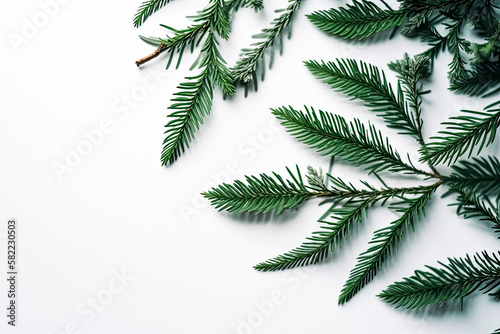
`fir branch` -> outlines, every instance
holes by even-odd
[[[327,33],[339,36],[346,39],[363,39],[371,35],[402,24],[408,14],[404,11],[394,10],[384,3],[386,7],[385,10],[379,7],[371,1],[363,1],[361,2],[354,0],[352,5],[347,4],[345,8],[341,7],[337,9],[322,10],[314,12],[307,16],[319,29]]]
[[[194,46],[199,44],[205,34],[211,27],[224,39],[228,39],[229,33],[229,25],[228,14],[251,0],[231,0],[224,3],[220,1],[215,1],[211,0],[209,5],[196,15],[191,17],[195,23],[200,22],[181,30],[175,29],[166,25],[160,25],[174,33],[174,37],[168,37],[164,39],[140,36],[141,39],[158,47],[152,54],[136,61],[137,67],[156,57],[165,51],[171,54],[167,66],[167,70],[170,65],[175,52],[179,54],[179,58],[177,64],[177,68],[181,61],[184,50],[189,44],[193,53]],[[159,9],[172,0],[151,0],[143,3],[138,12],[136,19],[140,19],[145,15],[149,16],[153,12]]]
[[[484,32],[488,32],[490,34],[498,33],[499,25],[500,21],[496,18],[495,9],[498,9],[498,6],[494,4],[495,0],[483,0],[476,4],[471,11],[469,17],[468,23],[472,23],[474,28],[479,29]]]
[[[171,1],[172,0],[147,0],[142,3],[139,8],[134,17],[134,27],[139,27],[143,23],[154,13]]]
[[[432,194],[439,185],[437,184],[419,197],[412,199],[402,198],[401,202],[394,204],[391,208],[398,212],[402,213],[402,216],[390,224],[389,226],[376,231],[374,236],[370,243],[372,246],[358,257],[358,263],[351,272],[349,277],[344,286],[339,297],[339,304],[343,304],[349,300],[363,287],[374,278],[377,272],[382,266],[382,264],[396,252],[396,248],[402,239],[405,231],[409,228],[414,229],[414,219],[421,219],[424,214],[424,209]]]
[[[367,128],[357,118],[349,123],[341,116],[319,111],[319,118],[313,109],[306,109],[305,113],[290,108],[283,107],[276,109],[272,109],[273,113],[287,130],[300,141],[308,145],[322,155],[338,156],[358,166],[364,165],[366,169],[373,173],[385,170],[415,174],[430,175],[416,168],[409,162],[403,162],[399,155],[377,129],[370,123]]]
[[[402,35],[411,36],[421,31],[425,27],[429,24],[430,15],[429,15],[428,11],[424,11],[420,12],[417,12],[407,18],[406,22],[402,26],[401,33]]]
[[[256,76],[257,68],[260,67],[262,78],[264,77],[265,69],[265,51],[269,49],[270,51],[269,68],[271,68],[273,61],[275,44],[277,39],[280,53],[281,55],[283,46],[282,36],[285,30],[290,26],[292,19],[299,8],[302,0],[290,0],[286,9],[276,11],[284,13],[271,22],[271,27],[262,29],[261,33],[251,37],[261,39],[261,41],[254,43],[248,48],[242,49],[241,55],[235,66],[231,70],[233,80],[236,82],[248,83],[249,81],[254,80],[254,84],[257,84]],[[289,38],[291,31],[289,30]]]
[[[353,199],[345,202],[341,207],[336,208],[332,206],[318,222],[322,223],[321,230],[312,234],[302,245],[288,252],[254,266],[254,269],[261,271],[272,271],[281,270],[318,263],[327,258],[330,252],[341,246],[342,242],[352,233],[353,225],[362,221],[363,211],[366,215],[371,199]],[[332,221],[325,220],[325,216],[331,215]]]
[[[219,86],[222,90],[223,94],[231,96],[235,94],[235,87],[231,78],[229,70],[226,62],[223,58],[218,49],[218,41],[213,33],[209,33],[208,37],[204,46],[201,51],[201,55],[206,54],[206,56],[203,56],[200,63],[200,67],[205,67],[210,68],[213,70],[209,73],[213,75],[210,78],[213,84]]]
[[[253,176],[245,176],[246,184],[238,179],[231,184],[224,183],[201,194],[206,198],[210,200],[212,205],[220,211],[237,212],[250,212],[263,213],[273,210],[276,215],[280,214],[286,209],[290,209],[311,198],[318,197],[325,198],[324,202],[331,202],[331,208],[320,220],[324,218],[335,209],[336,205],[342,201],[366,200],[372,205],[379,201],[385,202],[394,197],[409,194],[415,195],[427,192],[430,187],[426,186],[395,188],[384,186],[380,190],[365,181],[361,181],[363,188],[358,188],[351,184],[347,184],[341,179],[329,174],[325,175],[309,166],[306,176],[307,184],[303,181],[302,175],[297,165],[295,175],[286,167],[290,179],[285,179],[274,171],[271,176],[261,173],[259,177]],[[331,186],[326,185],[331,182]]]
[[[488,156],[489,157],[474,158],[470,161],[460,161],[451,168],[455,171],[448,176],[442,176],[442,179],[446,181],[452,188],[460,190],[467,193],[480,193],[485,196],[494,195],[498,195],[500,192],[500,162],[496,157]]]
[[[162,165],[172,164],[189,146],[189,144],[194,137],[194,133],[203,122],[203,118],[209,114],[212,106],[213,92],[213,88],[209,78],[209,68],[205,68],[199,75],[192,77],[188,77],[189,81],[181,83],[177,88],[181,91],[174,93],[173,104],[168,108],[174,110],[168,117],[172,119],[166,124],[165,139],[163,142],[163,150],[161,156]]]
[[[457,161],[458,158],[465,154],[470,157],[474,151],[478,154],[495,140],[497,128],[500,126],[500,109],[492,109],[482,112],[478,111],[462,110],[461,116],[451,117],[449,121],[442,123],[447,129],[439,131],[439,136],[431,137],[432,141],[425,145],[420,151],[422,155],[421,161],[434,164],[445,163],[449,165]]]
[[[440,305],[448,301],[454,303],[458,301],[462,304],[463,298],[476,291],[480,291],[484,294],[489,293],[494,296],[500,296],[500,252],[489,254],[484,250],[481,254],[477,253],[472,258],[468,255],[464,258],[448,258],[448,264],[439,263],[443,268],[438,268],[426,266],[430,271],[415,271],[414,275],[399,282],[394,283],[377,296],[386,302],[395,306],[411,309],[433,304]]]
[[[402,11],[408,12],[410,20],[405,23],[405,30],[407,30],[409,24],[415,24],[416,22],[410,22],[416,15],[421,17],[415,20],[418,21],[424,25],[423,23],[441,23],[447,19],[461,20],[466,18],[472,11],[475,1],[476,0],[400,0],[401,4],[399,10]],[[421,28],[419,26],[412,28]]]
[[[297,175],[293,174],[290,169],[286,168],[291,180],[285,180],[278,174],[273,172],[273,177],[261,173],[259,177],[251,176],[245,176],[247,184],[238,180],[231,184],[224,183],[216,188],[201,194],[210,201],[213,206],[220,211],[225,210],[229,212],[250,212],[263,213],[273,210],[276,215],[280,214],[286,209],[293,208],[309,198],[328,195],[329,191],[316,187],[309,187],[304,184],[302,176],[297,166]]]
[[[426,42],[431,46],[428,50],[424,51],[421,55],[429,57],[432,65],[434,59],[438,56],[440,52],[444,52],[447,48],[452,53],[453,57],[452,62],[448,65],[449,67],[448,76],[450,80],[450,84],[469,75],[469,71],[466,67],[467,61],[462,58],[461,51],[468,52],[470,46],[469,42],[459,36],[462,27],[465,20],[465,16],[466,12],[463,12],[459,15],[450,15],[456,18],[450,23],[446,22],[442,22],[442,24],[448,32],[445,36],[441,35],[434,26],[429,23],[420,31],[421,37],[421,41]],[[466,8],[470,8],[472,2],[465,0]],[[439,16],[443,16],[442,12]],[[438,22],[442,20],[436,20]]]
[[[163,143],[163,148],[161,159],[163,165],[171,164],[183,153],[193,139],[195,133],[203,123],[203,118],[209,114],[212,106],[213,92],[213,88],[215,84],[219,85],[222,89],[224,93],[230,95],[234,94],[234,87],[223,59],[218,51],[217,46],[218,42],[212,29],[211,29],[201,51],[202,58],[200,62],[200,66],[204,70],[198,75],[193,77],[189,77],[190,81],[182,83],[177,87],[181,91],[174,93],[173,104],[168,108],[175,110],[168,116],[173,119],[167,123],[165,132],[166,137]]]
[[[309,61],[305,62],[306,66],[316,78],[331,86],[334,90],[339,91],[354,99],[359,99],[363,101],[365,105],[384,119],[389,127],[399,130],[401,134],[408,134],[416,138],[421,142],[422,138],[420,120],[408,110],[403,94],[400,82],[397,86],[397,94],[395,94],[390,83],[387,82],[384,72],[380,70],[375,66],[359,61],[351,59],[337,59],[337,63],[331,62],[326,62]]]

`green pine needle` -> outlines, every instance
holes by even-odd
[[[445,24],[445,27],[450,31],[447,37],[447,44],[448,50],[452,53],[453,57],[451,63],[447,66],[449,66],[448,76],[451,84],[455,81],[468,76],[470,71],[467,67],[468,61],[461,55],[470,49],[470,43],[463,38],[460,38],[459,33],[459,29],[463,23],[463,19],[461,19],[449,24]]]
[[[457,195],[455,203],[458,215],[491,223],[495,232],[500,233],[500,160],[493,156],[457,160],[464,156],[469,158],[493,143],[500,123],[500,108],[481,111],[466,111],[444,123],[445,129],[426,144],[423,137],[422,102],[422,80],[430,76],[434,59],[443,51],[451,52],[448,75],[451,90],[462,93],[485,96],[500,92],[500,23],[494,4],[485,0],[401,0],[399,9],[392,9],[384,1],[381,7],[369,1],[354,0],[352,4],[336,9],[318,11],[307,16],[320,30],[347,39],[361,40],[390,29],[418,38],[429,45],[429,49],[418,55],[391,62],[388,67],[397,73],[398,81],[394,86],[387,81],[384,71],[373,65],[351,59],[338,59],[333,62],[306,61],[305,66],[320,80],[352,99],[358,99],[392,128],[415,138],[420,146],[420,162],[428,164],[430,172],[415,167],[408,156],[404,161],[385,136],[370,123],[364,126],[358,118],[348,121],[341,116],[306,108],[304,112],[288,107],[272,109],[273,113],[296,139],[323,155],[338,157],[356,166],[361,166],[376,177],[382,186],[360,181],[363,186],[358,188],[338,177],[309,168],[304,180],[298,168],[293,174],[287,167],[287,179],[276,173],[245,177],[245,181],[222,184],[202,194],[218,209],[234,213],[249,212],[279,214],[317,196],[330,206],[319,220],[320,228],[299,247],[255,266],[258,271],[272,271],[319,263],[325,259],[350,236],[356,223],[361,223],[369,208],[378,203],[396,211],[401,216],[384,228],[375,231],[368,250],[360,255],[339,296],[339,304],[345,303],[370,282],[388,259],[394,255],[405,234],[425,213],[425,207],[435,190],[442,185],[448,185],[448,193]],[[264,78],[267,58],[271,68],[276,48],[282,53],[284,32],[291,32],[291,23],[301,4],[302,0],[288,0],[288,6],[281,10],[270,26],[254,36],[258,41],[242,51],[240,60],[229,70],[219,50],[219,39],[228,40],[234,13],[242,6],[258,11],[263,7],[263,0],[210,0],[208,5],[194,17],[192,26],[179,30],[163,25],[171,35],[164,38],[140,38],[158,48],[153,54],[138,61],[138,66],[164,52],[168,55],[167,69],[177,54],[177,68],[186,49],[192,51],[202,44],[200,53],[192,67],[199,71],[179,85],[169,108],[172,112],[166,126],[161,162],[165,165],[173,163],[191,144],[195,134],[211,111],[214,89],[219,85],[224,95],[234,95],[236,83],[257,83],[257,72]],[[484,253],[461,259],[451,259],[440,268],[428,267],[429,271],[416,271],[414,275],[390,286],[378,296],[397,307],[414,308],[432,304],[440,305],[448,301],[457,302],[476,290],[500,298],[500,255]],[[434,184],[400,188],[389,186],[379,172],[419,175],[424,180],[434,179]],[[149,0],[143,2],[134,18],[134,25],[138,27],[171,0]],[[467,24],[484,38],[484,43],[473,43],[462,35]],[[435,168],[436,163],[451,166],[451,172],[440,174]]]
[[[462,304],[462,299],[475,291],[479,291],[485,294],[488,293],[499,298],[500,294],[500,252],[489,254],[484,250],[481,254],[477,253],[472,258],[468,255],[464,258],[448,258],[448,264],[439,263],[443,268],[438,268],[426,266],[430,271],[423,271],[417,270],[414,275],[399,282],[394,283],[377,296],[386,302],[398,307],[402,307],[411,309],[433,304],[440,305],[448,301],[454,303],[458,301]]]

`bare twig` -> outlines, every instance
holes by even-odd
[[[163,50],[164,52],[164,46],[165,46],[162,42],[157,49],[151,54],[135,62],[138,67],[151,60],[152,59],[156,58]]]

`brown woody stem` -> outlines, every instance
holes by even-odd
[[[157,49],[151,54],[135,62],[138,67],[151,60],[157,57],[164,49],[164,45],[162,42]]]

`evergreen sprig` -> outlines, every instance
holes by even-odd
[[[252,8],[256,13],[264,8],[263,4],[263,0],[245,0],[243,6],[247,8]]]
[[[211,203],[218,211],[225,210],[229,212],[246,212],[253,211],[257,213],[263,213],[273,210],[276,215],[281,214],[283,210],[293,208],[309,198],[324,196],[329,194],[329,190],[313,184],[308,186],[304,183],[302,176],[298,167],[296,176],[287,168],[291,180],[286,180],[276,173],[273,172],[273,177],[261,173],[259,177],[251,176],[246,177],[246,184],[241,181],[235,181],[234,184],[223,184],[218,187],[201,194],[212,202]]]
[[[242,83],[247,87],[248,82],[253,81],[255,89],[257,89],[257,71],[260,69],[262,81],[264,78],[266,65],[265,64],[265,56],[266,50],[270,50],[269,63],[269,68],[271,68],[273,63],[275,50],[275,43],[277,42],[280,54],[283,52],[283,36],[284,32],[288,27],[288,37],[291,38],[291,31],[290,24],[292,19],[298,10],[302,0],[290,0],[286,9],[282,9],[275,11],[282,14],[273,20],[270,27],[262,29],[261,33],[251,36],[261,41],[254,43],[248,48],[242,49],[239,59],[231,70],[232,76],[235,82]]]
[[[282,36],[287,29],[291,34],[291,22],[300,5],[301,0],[289,0],[288,8],[276,11],[282,14],[271,22],[271,27],[262,30],[260,34],[253,36],[262,40],[243,50],[241,57],[233,68],[228,69],[218,47],[219,43],[218,38],[225,40],[229,38],[231,24],[235,12],[242,7],[251,8],[256,12],[263,8],[263,0],[209,0],[209,4],[201,11],[191,17],[193,24],[184,29],[178,29],[165,25],[161,25],[171,34],[163,38],[139,36],[142,40],[157,47],[153,53],[137,61],[136,66],[140,66],[164,53],[168,56],[166,67],[168,70],[177,54],[176,69],[180,65],[185,51],[189,49],[192,54],[197,46],[202,45],[200,53],[191,68],[201,69],[200,73],[189,77],[176,88],[180,91],[175,93],[170,108],[174,111],[168,116],[169,121],[166,125],[165,136],[161,158],[162,165],[172,164],[187,149],[194,138],[196,132],[203,123],[203,118],[211,113],[214,87],[219,86],[222,90],[224,96],[233,95],[236,91],[235,84],[242,82],[247,83],[255,76],[259,67],[264,79],[266,49],[270,51],[270,67],[274,56],[275,43],[279,45],[280,53],[282,53]],[[149,0],[142,3],[134,18],[134,24],[137,28],[152,15],[171,0]],[[245,83],[245,93],[249,88]],[[255,86],[258,81],[254,80]]]
[[[342,116],[334,115],[319,110],[317,115],[313,109],[305,108],[305,112],[295,110],[291,107],[283,107],[276,109],[271,109],[273,113],[286,129],[298,140],[308,145],[322,155],[337,156],[358,166],[364,165],[372,174],[384,170],[395,172],[401,172],[426,175],[427,173],[414,167],[411,162],[404,162],[398,153],[393,149],[388,140],[372,124],[364,125],[358,118],[348,123]]]
[[[233,95],[235,91],[226,63],[219,52],[216,34],[226,39],[229,37],[230,28],[228,19],[222,3],[217,0],[212,0],[210,4],[195,20],[202,21],[202,25],[208,25],[207,36],[200,52],[199,66],[202,70],[199,75],[186,78],[190,81],[182,83],[178,86],[179,92],[174,93],[173,104],[168,108],[174,110],[168,117],[172,119],[166,124],[165,139],[163,143],[163,148],[161,159],[163,165],[171,164],[184,152],[194,138],[194,134],[203,123],[203,118],[209,114],[212,106],[213,92],[214,85],[218,85],[226,95]]]
[[[482,253],[476,253],[472,258],[468,255],[464,258],[448,258],[448,263],[446,264],[439,262],[442,268],[426,266],[430,271],[423,271],[419,270],[415,271],[414,275],[391,285],[377,296],[396,307],[402,307],[411,309],[433,304],[440,305],[448,301],[454,303],[458,301],[463,305],[463,299],[475,291],[479,291],[497,298],[500,297],[500,252],[490,254],[484,250]]]
[[[322,10],[315,12],[307,16],[319,29],[327,33],[339,36],[346,39],[363,39],[371,35],[402,24],[408,14],[407,12],[395,10],[384,3],[385,9],[379,7],[371,1],[358,1],[354,0],[352,5],[348,4],[344,7],[336,9]]]
[[[346,39],[358,40],[368,38],[392,28],[392,34],[386,34],[390,39],[399,28],[403,35],[419,38],[423,42],[430,46],[422,55],[428,57],[431,62],[442,52],[447,50],[452,56],[452,60],[449,64],[449,73],[450,89],[460,93],[471,95],[491,95],[500,90],[500,78],[498,67],[500,52],[500,22],[496,11],[498,7],[490,0],[425,0],[421,1],[407,0],[400,0],[399,8],[393,9],[382,0],[382,7],[370,1],[360,1],[354,0],[352,5],[348,4],[344,7],[334,8],[314,12],[308,16],[311,22],[324,32]],[[477,37],[484,39],[485,43],[479,43],[466,39],[466,26],[472,26]],[[444,35],[439,32],[441,27],[446,31]]]
[[[410,18],[409,27],[404,27],[408,30],[413,31],[429,19],[436,11],[447,12],[451,12],[459,7],[473,2],[473,0],[443,1],[415,1],[407,0],[401,1],[400,8],[396,10],[383,2],[385,9],[380,7],[371,1],[358,1],[354,0],[352,5],[347,4],[346,7],[334,8],[327,10],[323,10],[312,13],[308,17],[319,29],[327,33],[348,39],[363,39],[391,28],[400,26],[404,23],[406,18]]]

